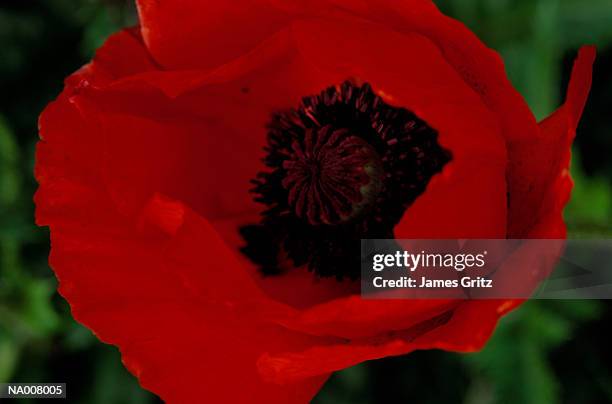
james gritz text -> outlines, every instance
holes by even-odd
[[[473,278],[466,276],[459,279],[429,279],[422,276],[419,283],[416,279],[405,276],[398,279],[385,279],[382,277],[377,277],[373,278],[373,286],[376,288],[422,288],[426,289],[435,288],[456,288],[460,287],[465,288],[493,288],[493,280],[480,277]]]

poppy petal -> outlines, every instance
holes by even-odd
[[[498,53],[488,47],[472,32],[464,24],[441,13],[431,0],[363,0],[368,4],[359,11],[353,6],[353,12],[357,12],[363,17],[391,28],[401,33],[418,33],[428,38],[439,48],[444,58],[453,68],[470,88],[480,96],[487,107],[496,114],[501,125],[502,133],[507,140],[519,137],[530,137],[537,132],[536,120],[523,98],[508,80],[502,60]],[[342,0],[334,0],[334,3],[350,3]]]
[[[273,111],[295,105],[303,95],[320,91],[330,83],[329,77],[308,67],[292,44],[290,34],[286,31],[277,34],[254,51],[213,74],[189,71],[168,73],[157,70],[144,70],[128,76],[107,75],[105,62],[123,58],[126,51],[118,46],[105,46],[93,63],[69,80],[73,88],[70,101],[75,104],[97,134],[103,158],[102,170],[105,184],[115,201],[125,213],[137,211],[154,192],[159,191],[185,202],[210,219],[259,211],[249,192],[250,180],[261,168],[260,162],[266,137],[266,125]],[[287,87],[288,81],[296,84]]]
[[[399,355],[422,349],[441,349],[462,352],[471,352],[481,349],[489,338],[498,320],[514,303],[513,301],[497,300],[487,300],[485,301],[466,301],[454,310],[446,312],[417,324],[410,328],[399,331],[390,331],[379,336],[352,339],[339,344],[321,345],[299,352],[294,351],[281,354],[264,354],[258,362],[259,371],[265,379],[279,384],[314,376],[324,372],[337,371],[364,361]]]
[[[316,338],[290,331],[267,320],[271,315],[278,316],[285,312],[285,307],[263,298],[258,288],[236,262],[235,258],[211,226],[181,203],[156,195],[146,205],[136,222],[129,221],[116,209],[103,188],[96,188],[96,183],[82,182],[97,177],[95,172],[84,173],[80,170],[96,170],[95,166],[68,158],[87,138],[82,136],[65,143],[66,148],[58,148],[54,142],[67,134],[50,134],[58,125],[46,125],[60,116],[65,119],[74,107],[61,97],[44,115],[40,129],[46,141],[40,145],[37,177],[41,185],[36,204],[48,207],[39,211],[38,224],[51,226],[52,248],[50,262],[60,281],[60,293],[70,302],[74,318],[93,330],[101,340],[119,346],[125,365],[137,376],[144,387],[158,394],[167,402],[197,402],[203,396],[213,401],[256,402],[269,403],[308,402],[328,376],[324,374],[280,386],[264,382],[257,373],[256,362],[265,350],[290,349],[306,349],[313,344],[330,342],[326,339]],[[83,134],[84,126],[69,135]],[[66,164],[66,169],[58,168],[57,163]],[[235,388],[236,381],[240,381],[240,389]]]
[[[401,34],[389,28],[351,17],[329,19],[321,17],[294,22],[292,29],[301,53],[320,70],[342,77],[352,76],[368,82],[383,95],[390,104],[410,109],[439,132],[439,143],[451,151],[453,158],[445,167],[442,173],[431,178],[426,190],[406,212],[402,221],[395,229],[397,238],[456,237],[504,237],[506,226],[506,149],[497,118],[483,104],[480,96],[465,84],[464,80],[446,60],[436,45],[425,36],[413,33]],[[405,49],[411,52],[398,53],[396,49]]]
[[[157,61],[165,67],[175,69],[208,69],[217,67],[234,59],[250,51],[261,42],[286,26],[288,13],[272,1],[244,0],[235,1],[163,0],[137,0],[142,35],[149,49]],[[242,30],[239,35],[236,30]]]
[[[555,113],[540,123],[540,131],[538,136],[509,143],[509,151],[512,155],[509,180],[511,205],[508,233],[510,237],[541,237],[564,238],[566,233],[562,215],[563,208],[569,200],[572,184],[569,174],[570,152],[576,129],[590,90],[592,78],[592,67],[596,52],[594,47],[583,47],[580,51],[572,73],[566,101]],[[535,154],[538,158],[532,158]]]

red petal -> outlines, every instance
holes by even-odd
[[[367,337],[382,336],[386,335],[392,330],[406,330],[430,319],[456,308],[462,302],[449,300],[364,300],[358,295],[352,295],[316,305],[302,311],[295,316],[281,322],[287,327],[314,335],[330,335],[350,339],[362,339]]]
[[[273,314],[284,309],[262,299],[258,289],[236,263],[235,258],[209,225],[179,204],[157,198],[147,207],[145,233],[133,227],[89,224],[86,228],[74,226],[70,217],[54,217],[51,222],[53,248],[50,261],[60,281],[60,292],[71,304],[73,317],[92,329],[101,340],[119,346],[125,364],[139,379],[142,385],[169,402],[198,402],[203,395],[210,401],[254,402],[269,403],[308,402],[327,378],[325,373],[281,386],[263,381],[257,372],[256,364],[259,357],[266,352],[306,349],[314,344],[326,343],[325,339],[294,333],[267,320]],[[170,216],[183,219],[178,228],[173,224],[171,234],[166,236],[168,210],[181,210]],[[149,230],[160,224],[160,231],[156,233]],[[91,208],[96,212],[108,207]]]
[[[569,172],[570,152],[576,129],[590,90],[592,75],[592,66],[596,52],[594,47],[583,47],[580,52],[574,66],[565,104],[540,124],[540,133],[534,137],[511,142],[509,148],[511,163],[509,174],[510,198],[510,216],[509,237],[519,237],[564,238],[566,232],[561,212],[569,199],[572,184]]]
[[[170,402],[196,402],[202,394],[212,401],[222,402],[230,397],[237,402],[308,402],[328,376],[323,375],[282,386],[265,383],[257,373],[256,362],[264,351],[305,349],[309,346],[329,340],[293,332],[270,321],[268,317],[288,317],[293,311],[266,298],[237,262],[235,256],[206,222],[181,203],[156,196],[161,182],[153,186],[147,175],[158,177],[165,173],[156,165],[146,165],[150,172],[142,171],[139,146],[147,149],[159,165],[178,160],[166,160],[177,143],[146,142],[150,140],[166,140],[158,127],[168,122],[147,121],[142,114],[154,113],[166,97],[148,86],[106,90],[124,69],[107,69],[97,60],[70,78],[65,92],[44,111],[40,121],[41,141],[38,146],[36,172],[40,187],[36,195],[37,223],[51,227],[52,247],[50,262],[60,281],[60,291],[71,304],[75,318],[87,325],[103,340],[121,347],[125,364],[138,376],[142,384]],[[150,198],[131,205],[128,213],[124,208],[129,199],[128,184],[119,192],[122,174],[135,180],[134,188],[150,186]],[[113,91],[124,91],[123,96],[113,99],[124,103],[134,101],[136,105],[117,104],[115,108],[132,112],[128,119],[118,121],[119,111],[91,115],[92,108],[109,107],[103,103],[112,99]],[[130,37],[120,33],[100,52],[118,55],[126,51],[119,45]],[[147,129],[152,131],[138,144],[131,129]],[[166,133],[177,135],[190,122],[168,127]],[[89,95],[101,93],[109,97],[92,100]],[[106,126],[109,122],[118,122],[117,128]],[[195,396],[193,385],[200,387]]]
[[[327,82],[318,88],[343,80],[350,76],[361,78],[388,94],[391,102],[411,108],[442,132],[441,142],[453,151],[455,158],[441,177],[431,182],[429,192],[413,207],[414,213],[407,215],[404,223],[397,228],[400,235],[474,236],[491,237],[504,235],[506,192],[503,181],[505,160],[504,145],[498,134],[497,119],[482,107],[470,88],[465,86],[465,66],[446,65],[445,60],[459,63],[458,52],[452,45],[440,53],[426,39],[410,33],[416,31],[433,38],[439,47],[456,32],[469,39],[469,46],[479,52],[482,45],[464,28],[448,21],[427,2],[416,2],[412,10],[410,24],[403,24],[405,36],[384,27],[337,15],[335,20],[316,19],[300,20],[294,12],[285,15],[285,24],[291,24],[291,31],[305,59],[327,75]],[[197,14],[196,10],[212,15],[223,15],[231,6],[217,6],[209,3],[183,4],[184,10],[174,10],[175,4],[142,2],[141,11],[144,20],[150,14],[149,33],[164,31],[166,14],[159,12],[163,7],[168,13]],[[186,41],[184,37],[159,34],[161,41],[167,41],[168,49],[180,48],[180,42],[212,45],[213,41]],[[387,16],[388,7],[384,5],[372,9],[372,17],[383,17],[392,22],[405,17],[403,8],[392,16]],[[224,37],[221,32],[199,32],[207,29],[192,25],[186,16],[185,27],[199,35]],[[456,196],[458,188],[465,190],[454,209],[448,209],[447,198]],[[337,1],[334,5],[352,12],[363,10],[363,4],[350,6]],[[418,14],[433,18],[431,26],[418,23]],[[310,15],[326,13],[324,6],[318,12],[304,6],[301,11]],[[476,165],[481,175],[477,181],[471,175]],[[447,104],[438,105],[442,93]],[[410,49],[410,52],[398,53],[397,48]],[[181,54],[199,54],[196,49]],[[500,87],[496,86],[490,93],[496,95]],[[470,234],[463,234],[466,228],[472,229]],[[444,209],[430,209],[441,204]],[[288,7],[279,7],[284,14]],[[516,123],[518,119],[506,119]],[[439,212],[433,218],[432,211]]]
[[[470,88],[479,95],[486,106],[497,115],[501,125],[501,131],[505,138],[530,137],[538,131],[535,119],[524,100],[508,80],[502,60],[496,52],[488,48],[468,29],[460,22],[442,14],[431,0],[365,0],[358,2],[343,0],[326,0],[342,9],[349,10],[353,13],[403,34],[412,34],[417,33],[428,38],[440,49],[442,55]]]
[[[155,62],[153,61],[144,45],[139,31],[135,29],[126,29],[116,34],[112,35],[97,52],[92,62],[88,64],[67,79],[66,83],[69,88],[78,88],[92,85],[97,86],[108,84],[120,78],[157,69]]]
[[[95,131],[101,148],[97,154],[102,155],[101,175],[115,203],[127,214],[139,210],[154,192],[161,192],[184,202],[210,219],[253,212],[260,208],[253,203],[249,181],[262,167],[260,160],[266,136],[266,125],[273,111],[297,105],[302,95],[316,93],[331,83],[329,76],[313,70],[303,59],[292,44],[289,32],[284,30],[262,44],[257,49],[214,73],[145,71],[113,80],[100,79],[101,68],[97,58],[88,68],[71,79],[78,90],[71,99]],[[105,61],[123,57],[125,51],[118,47],[104,46]]]
[[[378,336],[352,339],[340,344],[320,345],[301,352],[286,352],[280,355],[269,354],[262,356],[258,363],[261,374],[268,380],[278,383],[283,383],[313,376],[325,372],[340,370],[364,361],[403,354],[419,349],[440,349],[463,352],[480,350],[489,338],[500,316],[516,305],[514,301],[489,301],[465,301],[456,309],[437,316],[406,329],[393,331]]]
[[[400,34],[388,28],[353,18],[346,17],[334,19],[314,18],[293,23],[293,32],[302,53],[306,59],[320,70],[340,78],[355,77],[368,82],[392,104],[410,109],[439,131],[439,142],[453,153],[453,159],[440,174],[431,180],[426,191],[406,212],[403,220],[395,229],[398,238],[452,237],[504,237],[506,226],[506,192],[505,183],[506,157],[504,140],[500,134],[497,119],[482,103],[481,98],[466,85],[463,79],[446,61],[436,46],[426,37],[416,34]]]
[[[287,11],[269,1],[240,0],[236,1],[164,0],[137,0],[142,33],[148,47],[158,62],[168,68],[213,68],[239,57],[252,50],[262,41],[285,27],[287,22]]]
[[[490,336],[499,318],[520,304],[522,300],[477,300],[447,301],[428,300],[424,301],[372,301],[370,307],[363,301],[339,306],[336,300],[318,310],[310,309],[301,316],[301,320],[307,319],[307,314],[311,314],[312,324],[326,325],[314,317],[320,315],[329,320],[329,312],[341,311],[347,313],[344,320],[336,313],[336,319],[344,328],[351,323],[353,316],[359,316],[353,309],[361,304],[360,316],[364,324],[375,328],[371,334],[355,332],[346,335],[343,343],[322,344],[300,352],[290,351],[280,354],[265,354],[258,362],[262,374],[265,378],[278,383],[309,377],[325,372],[342,369],[366,360],[407,353],[417,349],[440,349],[462,352],[471,352],[482,348]],[[547,245],[545,251],[536,243],[523,245],[512,254],[496,274],[500,278],[509,277],[503,284],[511,285],[516,276],[516,269],[524,268],[525,273],[517,277],[524,281],[510,289],[527,291],[533,288],[548,275],[564,244],[562,240],[554,245]],[[391,320],[385,329],[376,329],[382,321],[372,322],[375,315]],[[393,318],[395,312],[405,302],[405,318]],[[412,317],[413,323],[407,323],[415,312],[424,316],[419,320]],[[328,329],[338,330],[330,324]],[[408,303],[417,307],[412,310]],[[542,261],[544,252],[546,260]]]
[[[271,316],[287,315],[287,309],[264,298],[249,276],[241,269],[234,256],[208,224],[180,203],[160,197],[151,198],[136,223],[128,221],[115,209],[105,190],[96,183],[97,166],[76,157],[87,148],[87,128],[64,96],[45,112],[41,121],[41,129],[46,141],[40,144],[37,167],[40,189],[36,196],[38,221],[51,227],[52,247],[50,262],[60,280],[60,292],[71,304],[74,317],[92,329],[101,340],[120,346],[126,366],[137,376],[144,387],[153,391],[169,402],[197,402],[203,395],[213,401],[257,402],[268,403],[307,402],[327,378],[325,374],[280,386],[264,382],[257,373],[256,362],[264,352],[301,349],[329,341],[289,331],[265,320]],[[70,120],[69,131],[54,132],[61,118]]]

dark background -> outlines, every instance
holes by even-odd
[[[132,3],[118,0],[0,0],[0,382],[67,382],[70,403],[155,403],[155,397],[139,388],[135,379],[123,369],[117,349],[99,343],[91,333],[71,319],[67,305],[56,293],[56,281],[47,264],[48,230],[34,227],[32,195],[36,187],[32,174],[34,145],[37,138],[37,117],[43,107],[61,91],[63,78],[84,64],[110,33],[137,21]],[[612,304],[607,301],[530,301],[503,320],[486,348],[478,354],[463,355],[434,351],[423,352],[361,364],[334,375],[314,402],[319,403],[458,403],[475,404],[498,403],[612,403]],[[612,65],[612,0],[448,0],[436,2],[445,12],[461,20],[505,57],[510,78],[527,100],[538,118],[543,118],[559,105],[565,90],[573,57],[581,43],[595,43],[599,50],[591,98],[579,130],[572,169],[576,185],[572,200],[566,212],[571,237],[607,237],[612,234]]]

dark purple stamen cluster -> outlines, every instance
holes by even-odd
[[[373,200],[368,196],[376,196],[382,183],[382,173],[380,160],[375,150],[360,137],[352,135],[345,129],[334,129],[330,124],[321,128],[307,129],[303,143],[295,139],[292,144],[293,155],[283,162],[286,175],[281,184],[288,192],[288,202],[298,217],[305,219],[312,225],[331,225],[346,222],[359,214]],[[376,187],[376,192],[363,191],[369,187]]]
[[[260,223],[240,228],[246,244],[242,251],[259,265],[263,274],[279,274],[288,258],[294,267],[305,265],[319,276],[358,279],[360,268],[360,238],[393,238],[393,229],[405,211],[425,189],[432,176],[440,171],[451,158],[451,154],[437,144],[437,132],[410,111],[388,105],[366,84],[358,86],[348,81],[339,86],[330,87],[317,95],[304,98],[298,108],[275,114],[270,122],[264,163],[269,169],[259,173],[253,181],[255,200],[267,206]]]

